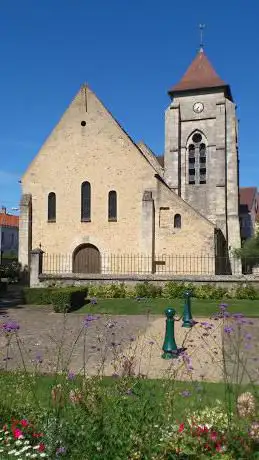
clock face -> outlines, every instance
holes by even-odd
[[[203,111],[204,107],[203,103],[201,102],[196,102],[193,107],[194,112],[199,113],[201,113]]]

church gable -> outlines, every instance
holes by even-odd
[[[56,166],[58,171],[63,167],[67,170],[84,167],[88,161],[99,161],[99,168],[104,157],[108,155],[111,157],[115,151],[115,146],[117,146],[116,159],[117,167],[119,167],[123,156],[131,154],[127,161],[138,161],[138,166],[153,166],[151,161],[147,158],[147,154],[140,149],[92,91],[86,86],[82,86],[64,114],[49,136],[28,168],[23,177],[24,184],[40,173],[42,175],[42,168],[50,167],[54,171]],[[132,155],[139,158],[132,158]],[[149,168],[151,173],[153,168]]]

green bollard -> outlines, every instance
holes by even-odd
[[[177,358],[178,356],[179,351],[176,344],[175,340],[174,331],[174,326],[176,310],[170,307],[165,310],[166,320],[166,326],[165,337],[162,349],[163,349],[164,354],[163,352],[162,357],[164,359],[170,359]]]
[[[190,291],[186,291],[184,294],[185,299],[183,316],[183,320],[182,327],[189,328],[193,327],[194,323],[192,316],[191,309],[191,297],[192,293]]]

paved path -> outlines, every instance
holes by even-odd
[[[186,347],[187,357],[166,361],[160,358],[164,335],[165,320],[163,317],[138,315],[126,316],[112,316],[102,315],[97,319],[87,323],[88,327],[83,326],[84,315],[77,313],[71,313],[66,316],[54,313],[51,307],[40,306],[19,306],[19,293],[14,293],[13,297],[9,295],[0,302],[0,324],[12,320],[19,324],[18,343],[15,334],[11,334],[11,339],[1,330],[0,341],[0,368],[9,369],[26,368],[32,371],[36,366],[41,372],[72,371],[77,373],[85,371],[89,375],[100,373],[108,375],[132,372],[144,374],[149,377],[160,378],[168,375],[177,379],[189,379],[213,381],[222,381],[224,364],[229,377],[232,381],[238,378],[247,381],[251,379],[259,383],[258,363],[259,353],[259,320],[255,319],[241,324],[239,319],[223,324],[223,320],[199,319],[199,323],[190,330],[182,328],[180,321],[175,324],[175,334],[178,347]],[[224,339],[224,361],[222,350],[222,339]],[[230,327],[229,332],[224,332],[224,327]]]

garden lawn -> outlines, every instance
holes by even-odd
[[[181,314],[183,310],[184,300],[182,299],[173,299],[157,298],[138,300],[130,298],[113,298],[111,299],[97,299],[97,303],[95,306],[88,303],[78,310],[77,313],[95,313],[115,315],[141,315],[146,314],[159,315],[163,315],[165,310],[168,306],[176,308],[177,313]],[[259,300],[253,300],[247,299],[243,300],[229,299],[223,302],[229,305],[228,309],[230,313],[241,313],[248,317],[254,317],[259,316]],[[218,307],[221,302],[216,300],[198,299],[193,298],[191,301],[192,303],[192,312],[194,317],[209,317],[218,311]]]
[[[215,399],[224,400],[225,392],[224,383],[213,383],[189,381],[190,382],[179,382],[172,379],[158,380],[129,377],[123,378],[104,377],[100,378],[92,379],[93,384],[93,388],[99,387],[101,398],[107,411],[116,411],[116,400],[121,396],[129,401],[124,403],[129,407],[137,403],[137,400],[143,404],[152,398],[152,403],[156,410],[160,412],[170,394],[174,401],[174,410],[177,418],[183,416],[187,408],[194,410],[199,409],[205,405],[214,405]],[[65,376],[60,375],[56,376],[37,375],[35,376],[28,374],[2,371],[0,374],[0,390],[5,396],[0,403],[0,418],[2,419],[4,411],[10,415],[17,416],[21,410],[24,416],[27,411],[32,413],[40,407],[45,408],[52,406],[51,390],[56,384],[61,384],[63,389],[64,399],[69,395],[69,391],[76,387],[81,387],[82,378],[77,376],[74,380],[70,380]]]

